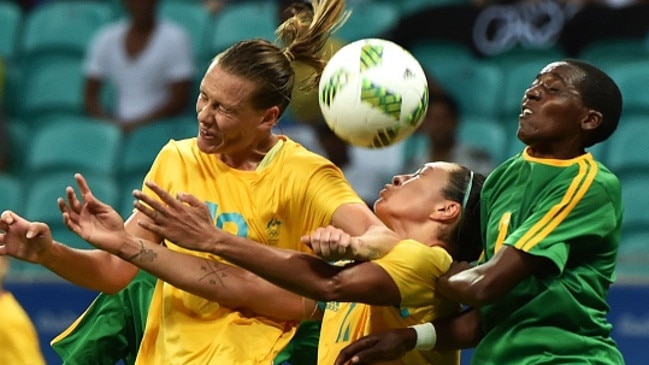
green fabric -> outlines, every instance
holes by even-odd
[[[121,361],[127,365],[134,364],[145,327],[148,310],[156,281],[155,277],[141,270],[131,283],[119,292],[113,295],[100,293],[90,306],[81,320],[71,333],[56,343],[52,343],[52,347],[61,358],[64,365],[113,365]]]
[[[296,333],[287,346],[278,355],[272,363],[278,365],[317,365],[317,351],[321,325],[321,321],[305,321],[300,324]]]
[[[535,256],[543,257],[553,264],[552,269],[525,279],[498,301],[481,307],[482,321],[486,334],[473,353],[472,364],[488,365],[511,364],[584,364],[597,365],[624,364],[624,360],[610,335],[612,326],[606,319],[609,309],[606,299],[609,287],[613,281],[617,249],[619,245],[622,213],[620,184],[617,178],[588,154],[567,161],[534,159],[524,153],[504,163],[488,176],[482,190],[482,224],[486,234],[483,262],[492,258],[501,246],[511,246]]]

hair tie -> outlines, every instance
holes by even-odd
[[[295,59],[295,57],[292,53],[287,47],[286,49],[284,49],[282,53],[283,53],[284,57],[285,56],[289,63],[292,63]]]

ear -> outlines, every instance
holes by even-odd
[[[271,129],[277,124],[279,117],[280,113],[279,108],[278,106],[273,106],[271,107],[266,109],[264,113],[263,117],[260,123],[260,127],[266,129]]]
[[[601,125],[603,118],[603,114],[598,111],[591,109],[589,109],[584,119],[582,119],[581,125],[582,129],[586,131],[590,131],[597,128]]]
[[[450,223],[459,217],[461,212],[461,207],[460,203],[450,200],[446,200],[434,206],[433,210],[429,216],[432,220],[437,221],[444,223]]]

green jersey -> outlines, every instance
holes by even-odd
[[[485,239],[485,249],[480,262],[488,261],[505,244],[530,254],[546,258],[554,265],[546,272],[526,279],[500,300],[481,308],[482,321],[486,335],[475,350],[473,363],[482,365],[493,364],[624,364],[623,359],[610,335],[612,325],[606,319],[609,308],[606,299],[609,287],[614,280],[614,269],[620,237],[622,213],[620,181],[607,168],[595,161],[590,153],[569,160],[537,159],[524,152],[507,161],[490,174],[482,189],[482,226]]]

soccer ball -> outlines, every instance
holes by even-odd
[[[422,122],[428,106],[428,83],[423,68],[409,52],[393,42],[381,39],[363,39],[348,44],[335,53],[326,65],[319,83],[319,104],[326,123],[336,135],[351,145],[368,148],[379,148],[388,146],[402,140],[412,134]]]

